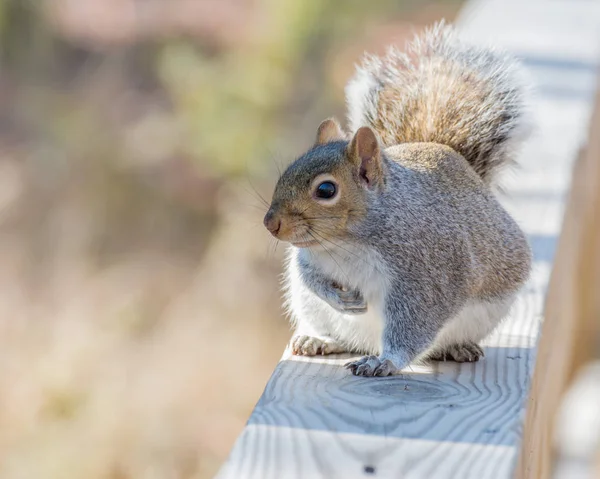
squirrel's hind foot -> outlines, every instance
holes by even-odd
[[[427,358],[433,361],[453,361],[461,363],[464,362],[474,362],[479,361],[479,359],[485,355],[481,347],[475,342],[470,341],[462,344],[447,346],[442,349],[437,350],[431,353]]]
[[[320,338],[303,335],[295,335],[291,341],[292,353],[295,355],[307,356],[324,355],[342,353],[346,351],[344,347],[339,344],[334,340],[330,338]]]

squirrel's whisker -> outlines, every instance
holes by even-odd
[[[365,264],[371,267],[376,271],[380,272],[379,268],[376,265],[372,264],[357,254],[351,251],[337,243],[319,233],[318,230],[313,227],[311,231],[316,234],[322,239],[330,243],[334,246],[343,250]],[[335,252],[333,253],[338,255],[342,260],[343,258],[339,253]]]
[[[258,191],[254,186],[251,181],[249,177],[247,179],[249,184],[253,191],[256,196],[255,197],[261,201],[267,208],[267,209],[270,208],[270,204]],[[253,193],[247,190],[245,191],[247,191],[251,194]]]
[[[329,250],[319,239],[314,236],[310,230],[306,232],[325,250],[347,279],[350,284],[350,280],[348,274],[344,270],[339,263],[334,257],[332,253]]]

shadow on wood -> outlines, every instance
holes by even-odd
[[[522,396],[518,394],[510,395],[500,384],[510,381],[515,389],[527,388],[528,379],[521,361],[531,355],[532,350],[528,348],[512,348],[486,347],[486,357],[478,363],[434,363],[430,366],[415,366],[414,371],[387,378],[365,378],[353,376],[342,366],[352,355],[337,355],[317,361],[284,360],[279,363],[248,424],[330,431],[336,433],[371,434],[384,437],[413,438],[435,441],[451,441],[482,444],[513,445],[519,428]]]

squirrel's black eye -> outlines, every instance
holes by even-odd
[[[320,183],[317,188],[315,192],[315,197],[323,199],[330,199],[334,197],[337,191],[336,185],[332,182],[328,181],[323,181],[325,182]]]

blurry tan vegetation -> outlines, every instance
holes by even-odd
[[[334,113],[343,117],[343,84],[363,50],[380,51],[388,42],[402,42],[416,29],[441,17],[452,18],[459,1],[324,2],[311,0],[0,0],[0,476],[4,479],[211,478],[243,426],[290,334],[279,307],[278,278],[282,246],[275,250],[260,222],[265,209],[253,188],[267,198],[280,168],[310,144],[319,120]]]

